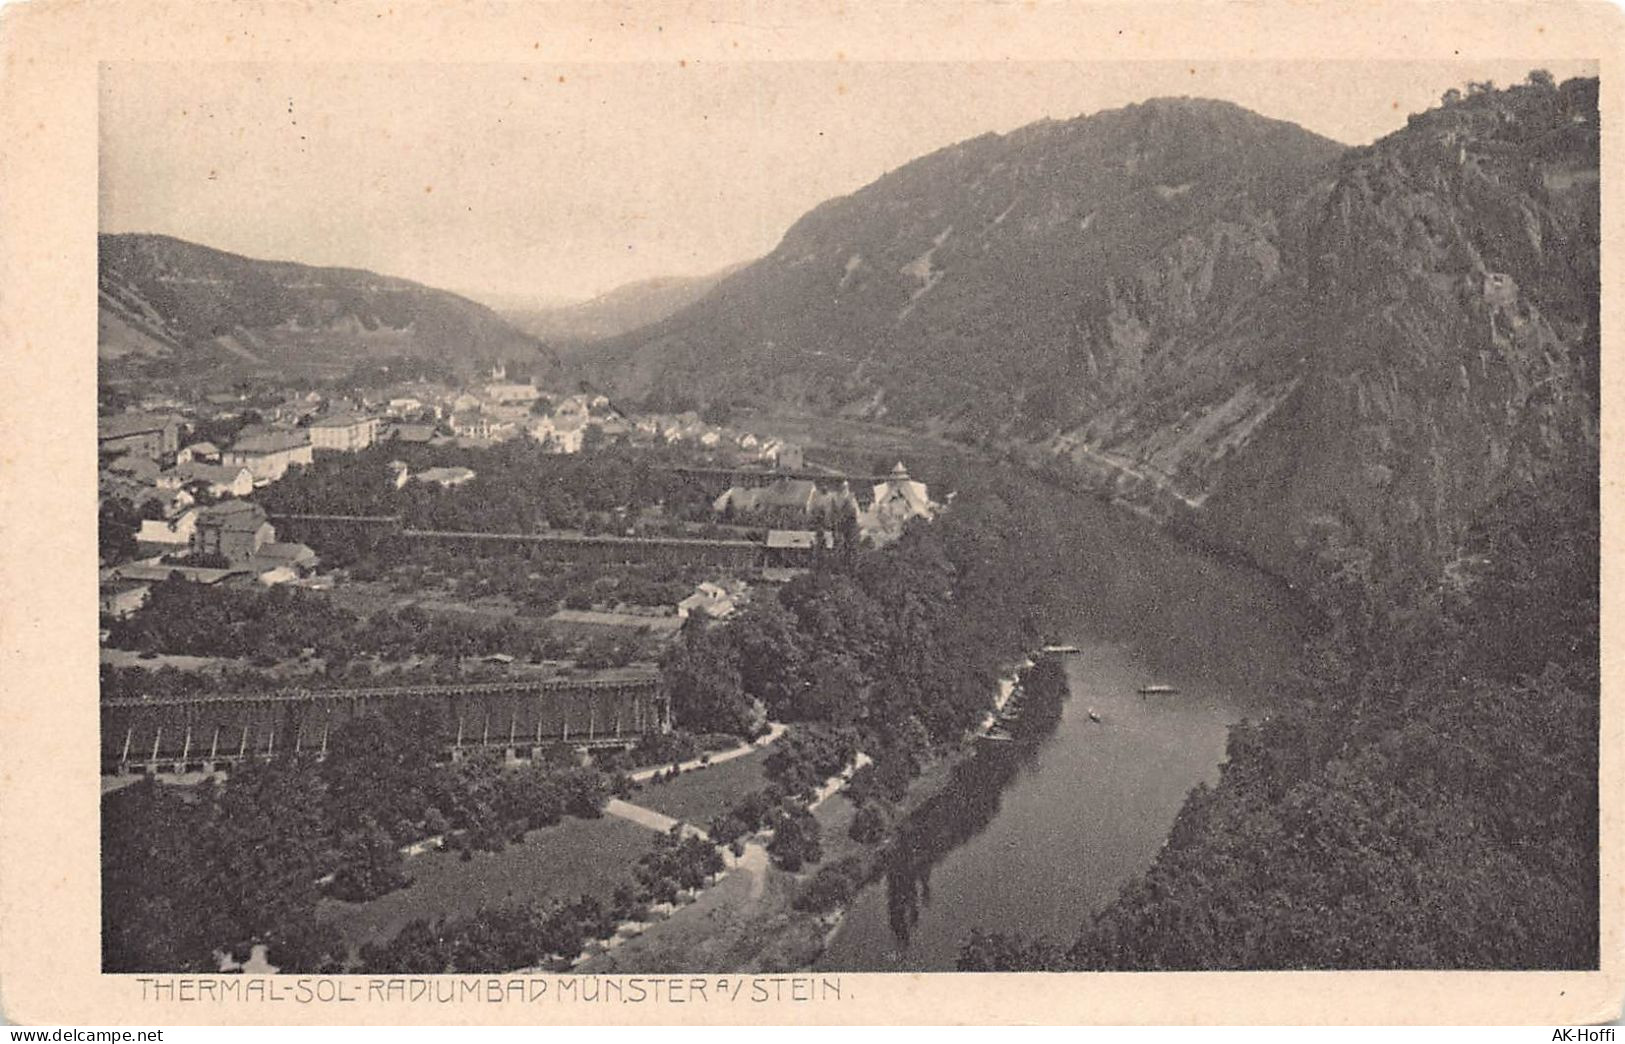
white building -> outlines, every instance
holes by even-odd
[[[586,428],[586,417],[581,414],[569,413],[556,415],[539,417],[532,421],[529,429],[531,436],[548,447],[552,452],[569,454],[578,453],[582,450]]]
[[[914,518],[932,519],[939,508],[930,500],[926,484],[911,479],[905,465],[899,461],[888,480],[877,484],[872,489],[873,501],[870,507],[858,514],[859,531],[864,537],[878,544],[887,543],[897,538],[906,524]]]
[[[486,402],[501,404],[519,404],[528,405],[540,397],[541,392],[530,383],[520,383],[500,382],[486,385],[484,390]]]
[[[374,417],[352,414],[325,416],[312,422],[309,428],[310,441],[314,448],[347,452],[355,452],[369,447],[378,440],[379,420]]]
[[[255,485],[264,485],[282,478],[289,467],[313,463],[313,447],[303,433],[274,432],[240,440],[222,454],[222,463],[229,466],[238,465],[249,467]]]
[[[198,513],[194,507],[184,511],[173,519],[144,519],[136,536],[137,542],[144,543],[184,547],[191,544],[195,530]]]

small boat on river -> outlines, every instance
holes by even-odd
[[[1052,655],[1076,655],[1081,653],[1081,649],[1075,645],[1065,644],[1046,644],[1040,650],[1043,654]]]
[[[1142,696],[1151,695],[1167,695],[1178,694],[1180,690],[1172,685],[1162,684],[1151,684],[1140,687],[1138,691]]]
[[[1099,723],[1103,720],[1100,714],[1093,708],[1089,708],[1087,711],[1088,718],[1093,722]]]

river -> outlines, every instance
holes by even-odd
[[[1291,599],[1269,579],[1185,548],[1134,520],[1080,498],[1076,532],[1087,534],[1056,592],[1076,610],[1059,614],[1057,633],[1082,651],[1064,659],[1070,693],[1053,717],[1028,728],[1038,734],[1016,743],[985,743],[955,769],[943,793],[906,820],[886,874],[856,897],[817,967],[845,971],[952,971],[962,943],[976,927],[1072,940],[1083,922],[1153,861],[1190,789],[1217,780],[1231,723],[1264,715],[1298,645],[1299,630]],[[1139,695],[1147,683],[1176,686],[1179,694]]]

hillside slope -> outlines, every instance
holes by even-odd
[[[699,300],[725,278],[742,268],[742,263],[700,276],[654,278],[626,284],[586,301],[557,307],[499,308],[499,313],[517,327],[565,351],[624,334],[658,322]]]
[[[726,280],[704,300],[661,323],[600,347],[602,366],[626,394],[676,388],[706,395],[758,398],[977,436],[1071,418],[1141,380],[1148,361],[1138,350],[1110,357],[1092,355],[1086,317],[1109,309],[1118,285],[1151,259],[1193,236],[1248,262],[1216,289],[1226,303],[1246,297],[1280,271],[1276,201],[1301,196],[1341,147],[1289,124],[1268,120],[1224,102],[1160,100],[1076,120],[1041,122],[1002,136],[987,134],[914,161],[850,196],[825,203],[802,218],[770,255]]]
[[[502,358],[527,361],[552,359],[542,342],[515,329],[486,307],[441,290],[364,271],[252,259],[160,235],[118,234],[99,236],[99,356],[105,375],[167,375],[246,371],[285,374],[342,372],[366,361],[391,356],[435,356],[471,366]]]
[[[972,140],[927,156],[803,217],[774,252],[669,319],[598,347],[596,373],[626,397],[730,399],[875,418],[995,449],[1215,537],[1283,574],[1296,575],[1327,530],[1358,541],[1396,533],[1438,562],[1456,553],[1473,506],[1538,471],[1553,444],[1596,439],[1596,311],[1599,298],[1596,80],[1546,81],[1454,99],[1372,146],[1354,151],[1223,102],[1167,99]]]

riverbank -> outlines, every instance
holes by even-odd
[[[846,903],[826,912],[796,909],[796,902],[820,869],[857,860],[855,893],[885,877],[911,820],[934,802],[941,803],[957,771],[968,762],[983,756],[1005,761],[1016,744],[993,744],[978,740],[973,731],[956,747],[934,758],[909,785],[902,799],[887,808],[893,825],[885,842],[865,844],[848,835],[857,808],[842,790],[844,779],[827,783],[810,809],[819,826],[824,858],[797,874],[763,863],[747,874],[729,873],[659,921],[576,966],[575,971],[596,974],[787,972],[815,967],[840,928]],[[1022,715],[1022,740],[1031,739],[1027,730],[1042,730],[1042,706],[1048,702],[1058,707],[1065,691],[1048,693],[1024,684],[1024,701],[1032,709]],[[1014,678],[1005,678],[993,696],[1003,706],[1016,686]],[[868,758],[861,758],[843,774],[847,780]]]

